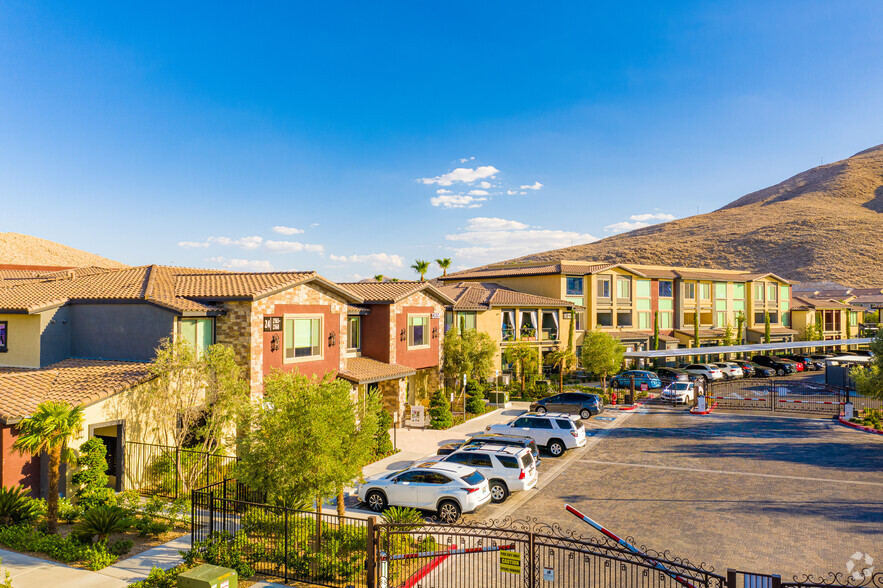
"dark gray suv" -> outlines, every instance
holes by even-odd
[[[541,414],[549,412],[579,414],[582,419],[587,419],[603,411],[603,403],[599,395],[595,394],[579,392],[566,392],[538,400],[530,405],[530,411]]]

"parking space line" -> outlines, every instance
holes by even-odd
[[[685,467],[630,463],[585,459],[581,459],[580,462],[585,463],[631,467],[679,471],[701,473],[747,476],[818,482],[859,485],[876,486],[883,487],[883,483],[879,482],[860,481],[836,479],[794,476],[784,475],[734,471],[717,470],[700,468],[689,468]]]

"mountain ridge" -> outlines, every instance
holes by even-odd
[[[24,234],[11,232],[0,232],[0,265],[84,267],[91,266],[109,268],[124,268],[129,266],[116,261],[49,240]]]

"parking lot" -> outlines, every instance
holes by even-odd
[[[728,567],[782,574],[844,572],[851,555],[862,551],[883,562],[883,437],[856,432],[826,419],[763,414],[717,413],[705,417],[693,416],[684,410],[650,406],[634,412],[609,411],[586,422],[590,437],[586,448],[568,451],[561,459],[544,456],[538,488],[499,505],[488,505],[469,519],[535,517],[540,521],[592,533],[590,528],[566,513],[563,505],[570,503],[619,535],[633,537],[637,544],[724,570]]]

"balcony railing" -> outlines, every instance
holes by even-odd
[[[531,328],[522,328],[518,339],[525,341],[558,341],[559,334],[559,330],[555,328],[549,328],[541,329],[539,340],[537,337],[535,329]],[[516,339],[517,329],[504,327],[501,331],[501,338],[502,342],[514,342]]]
[[[502,335],[501,340],[505,342],[510,341],[514,341],[516,338],[516,328],[506,328],[505,326],[502,330]]]
[[[558,329],[554,328],[546,328],[541,330],[541,340],[546,341],[558,341]]]

